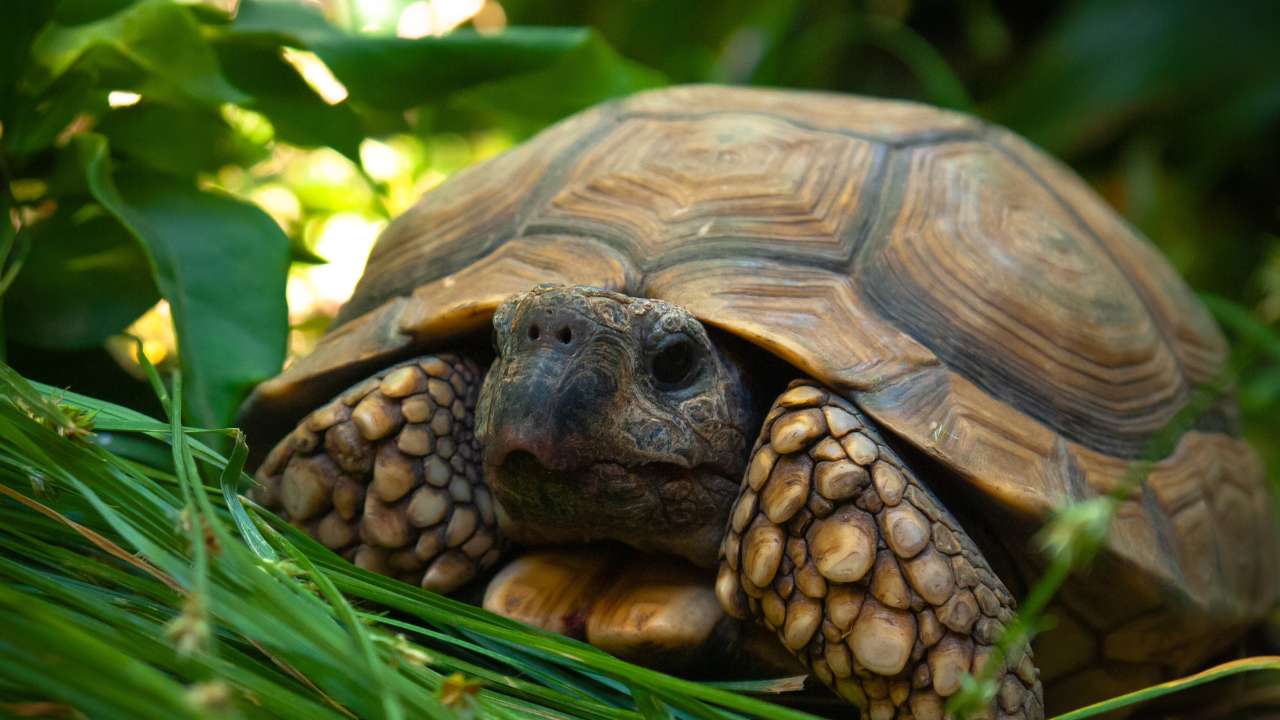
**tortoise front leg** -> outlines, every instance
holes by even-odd
[[[966,533],[881,438],[875,427],[851,404],[809,381],[797,381],[777,399],[763,425],[724,539],[716,591],[727,612],[740,618],[755,617],[777,632],[780,639],[818,678],[875,720],[911,717],[921,720],[941,719],[946,698],[959,690],[963,674],[976,671],[991,658],[992,645],[1013,616],[1014,600]],[[1039,720],[1043,717],[1041,687],[1029,650],[1009,659],[996,675],[998,692],[988,715]]]
[[[253,497],[361,567],[441,592],[450,592],[495,563],[500,552],[492,498],[483,480],[480,449],[473,433],[475,404],[482,373],[473,361],[450,354],[425,356],[393,366],[355,385],[309,415],[274,448],[256,474],[260,484]]]

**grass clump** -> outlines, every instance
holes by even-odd
[[[810,716],[710,684],[687,681],[625,663],[585,644],[516,623],[476,608],[358,569],[240,496],[246,448],[238,430],[219,431],[235,438],[234,450],[225,458],[200,440],[200,431],[179,425],[182,383],[175,376],[171,395],[154,383],[173,419],[165,423],[111,404],[29,383],[7,367],[0,366],[0,621],[0,711],[14,715],[82,714],[94,718],[277,717],[291,718],[544,717],[620,718],[735,717],[805,718]]]
[[[239,430],[202,431],[181,425],[182,381],[177,375],[167,389],[151,371],[152,384],[170,418],[163,422],[122,407],[29,382],[0,363],[0,628],[0,715],[104,718],[561,718],[810,718],[807,714],[743,694],[797,689],[801,680],[700,684],[626,663],[586,645],[357,568],[243,497],[247,447]],[[1105,496],[1063,511],[1041,535],[1051,561],[1000,644],[1002,651],[1026,642],[1043,622],[1041,615],[1058,586],[1102,545],[1115,497]],[[1062,718],[1090,717],[1241,672],[1280,669],[1280,658],[1262,657],[1238,661],[1074,711]],[[990,677],[969,678],[950,708],[959,717],[991,696]],[[1175,425],[1182,426],[1222,389],[1214,386],[1193,402]],[[225,457],[199,438],[224,435],[233,449]],[[1145,479],[1146,463],[1136,463],[1124,487],[1135,488]],[[1173,426],[1154,445],[1180,434]]]

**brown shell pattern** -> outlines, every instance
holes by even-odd
[[[415,347],[439,348],[462,334],[482,332],[498,302],[539,282],[588,284],[682,304],[704,321],[745,337],[853,400],[870,416],[1029,524],[1068,502],[1111,490],[1199,388],[1222,373],[1227,349],[1215,324],[1171,267],[1072,172],[1012,134],[967,116],[909,103],[834,95],[704,86],[651,91],[573,116],[511,152],[457,175],[391,226],[375,249],[356,294],[316,351],[258,389],[245,420],[285,426],[344,386]],[[1089,620],[1103,632],[1149,614],[1152,622],[1169,622],[1165,600],[1175,594],[1189,615],[1171,619],[1256,617],[1275,598],[1275,536],[1259,460],[1233,432],[1234,405],[1226,398],[1202,415],[1116,515],[1106,558],[1071,598],[1106,589],[1111,597],[1132,595],[1111,614],[1089,608]]]

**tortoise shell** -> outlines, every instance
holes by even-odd
[[[482,335],[499,302],[538,283],[586,284],[681,304],[703,321],[766,349],[851,399],[901,439],[950,471],[934,485],[969,485],[984,507],[1036,524],[1056,508],[1110,491],[1159,444],[1202,388],[1221,382],[1228,348],[1215,324],[1165,259],[1069,170],[1017,136],[964,115],[911,103],[824,94],[699,86],[653,91],[579,113],[513,150],[461,173],[426,196],[382,234],[354,295],[314,352],[256,390],[244,419],[261,447],[346,385],[400,357]],[[1119,505],[1101,563],[1063,597],[1076,610],[1063,622],[1085,624],[1114,660],[1180,647],[1189,636],[1258,616],[1274,598],[1272,521],[1259,460],[1235,432],[1233,401],[1223,395],[1149,465],[1146,482]],[[1176,615],[1179,632],[1159,631]]]

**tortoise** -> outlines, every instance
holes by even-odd
[[[448,593],[526,549],[488,582],[485,607],[587,640],[627,658],[678,664],[711,645],[769,654],[747,628],[764,628],[813,675],[872,718],[938,718],[966,672],[999,661],[989,715],[1030,718],[1168,678],[1225,649],[1276,600],[1275,525],[1258,457],[1239,436],[1234,401],[1222,382],[1227,347],[1215,323],[1165,259],[1069,170],[1015,134],[968,116],[915,103],[809,92],[690,85],[646,92],[579,112],[513,150],[458,174],[390,225],[376,244],[358,287],[314,351],[255,389],[241,416],[256,447],[275,445],[258,469],[256,497],[359,566]],[[991,650],[1044,561],[1031,539],[1045,520],[1065,506],[1118,492],[1104,546],[1088,572],[1069,577],[1050,609],[1056,625],[1001,661]],[[1123,485],[1136,464],[1146,468],[1145,483]]]

